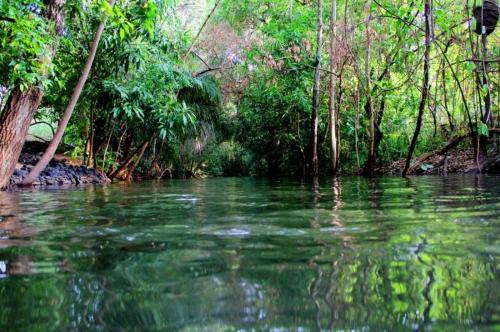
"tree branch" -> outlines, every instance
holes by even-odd
[[[44,121],[37,121],[39,122],[35,122],[30,125],[30,126],[34,126],[40,124],[44,124],[50,127],[51,131],[52,131],[52,135],[55,135],[55,130],[52,125],[48,122]]]
[[[209,14],[203,23],[189,48],[183,57],[183,62],[185,62],[198,40],[205,27],[212,16],[215,12],[221,1],[222,0],[217,0],[214,6]]]

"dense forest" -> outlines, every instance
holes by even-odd
[[[220,0],[192,1],[156,0],[0,0],[0,188],[12,184],[11,177],[20,166],[18,161],[26,141],[43,143],[36,162],[27,169],[19,184],[32,185],[56,155],[106,174],[109,179],[130,180],[213,176],[361,174],[371,176],[384,171],[406,175],[439,167],[481,173],[500,164],[500,99],[499,82],[500,38],[496,26],[499,14],[497,1],[407,0],[248,0],[242,1]]]
[[[0,0],[0,331],[500,331],[500,55],[499,0]]]

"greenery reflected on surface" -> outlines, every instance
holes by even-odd
[[[309,181],[249,179],[213,179],[201,181],[150,182],[138,184],[40,192],[0,193],[0,330],[37,331],[66,330],[135,330],[139,329],[197,331],[270,330],[451,330],[500,330],[500,224],[500,177],[450,177],[446,178],[379,178],[373,179],[345,178]]]

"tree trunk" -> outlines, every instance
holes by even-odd
[[[488,74],[487,53],[487,37],[486,33],[481,35],[482,57],[482,62],[480,71],[482,72],[480,86],[480,91],[486,88],[486,93],[483,100],[484,104],[484,113],[482,119],[482,123],[486,124],[489,128],[493,125],[492,108],[492,104],[490,86]],[[478,161],[481,162],[486,158],[487,154],[487,145],[488,141],[487,137],[478,133],[479,135],[479,142]]]
[[[430,25],[431,7],[430,0],[426,0],[425,3],[425,54],[424,71],[424,75],[422,93],[417,121],[415,130],[409,150],[407,158],[405,167],[403,171],[403,177],[407,177],[406,176],[410,167],[411,160],[415,149],[422,124],[425,107],[427,105],[427,101],[429,92],[429,79],[430,57],[430,35],[431,29]]]
[[[24,91],[21,91],[20,87],[15,87],[10,96],[0,120],[0,189],[5,189],[9,184],[10,178],[13,173],[24,143],[27,136],[29,127],[38,108],[43,96],[43,89],[38,86],[36,87],[30,87]],[[64,10],[65,0],[45,0],[44,16],[54,23],[55,29],[58,36],[62,34],[64,26]],[[49,58],[42,61],[50,62],[55,55],[55,49],[49,49]]]
[[[363,175],[373,176],[374,171],[377,164],[379,147],[381,142],[383,138],[383,134],[381,128],[386,102],[386,96],[382,94],[380,105],[376,113],[373,109],[372,103],[372,99],[370,96],[370,101],[365,106],[367,114],[370,114],[370,120],[374,121],[370,139],[370,149],[367,161],[363,169]]]
[[[59,144],[61,141],[66,128],[83,89],[93,64],[100,40],[106,24],[107,18],[106,16],[99,24],[97,28],[95,37],[89,52],[85,65],[74,90],[60,122],[57,131],[47,149],[43,155],[24,180],[22,184],[25,185],[31,185],[45,168],[53,157]],[[113,6],[116,0],[109,0],[110,5]]]
[[[388,77],[391,68],[396,62],[397,57],[403,48],[404,40],[403,35],[400,35],[387,60],[384,68],[382,72],[378,77],[374,85],[371,79],[370,67],[365,67],[365,74],[367,78],[367,99],[364,106],[365,111],[370,120],[370,143],[368,157],[361,173],[368,176],[372,176],[377,162],[378,147],[382,137],[382,133],[380,129],[380,125],[383,118],[384,99],[382,99],[381,107],[378,112],[374,112],[373,107],[373,101],[372,96],[375,96],[379,88],[379,84],[384,78]],[[367,58],[367,65],[369,65],[371,60],[371,36],[369,33],[369,26],[371,19],[371,1],[365,9],[367,18],[366,40]],[[412,25],[416,17],[415,16],[408,24]],[[413,6],[414,2],[409,3],[411,9]]]
[[[105,165],[107,157],[108,150],[112,136],[112,132],[111,129],[105,146],[102,163],[101,171],[104,172],[105,172]]]
[[[484,97],[485,110],[484,114],[484,118],[482,119],[485,124],[491,125],[493,124],[492,117],[492,102],[491,98],[490,85],[488,75],[487,52],[487,37],[484,33],[481,37],[482,51],[482,55],[483,59],[482,64],[482,74],[483,78],[482,81],[483,87],[485,87],[487,91]]]
[[[372,100],[371,81],[371,72],[370,68],[371,56],[371,36],[370,32],[371,10],[371,1],[367,3],[367,13],[366,36],[366,48],[367,52],[365,66],[365,73],[367,81],[366,85],[367,89],[367,101],[365,107],[366,112],[370,118],[370,143],[369,147],[368,158],[365,168],[363,172],[365,175],[372,176],[374,171],[375,163],[375,116],[373,108]]]
[[[330,87],[330,101],[329,108],[331,148],[331,171],[332,175],[336,174],[338,170],[338,163],[339,165],[338,157],[337,124],[337,118],[336,99],[337,95],[336,90],[336,76],[335,72],[336,66],[336,48],[337,26],[337,0],[333,0],[332,3],[331,33],[330,50],[331,54],[330,61],[331,78]]]
[[[318,146],[318,114],[320,103],[320,90],[321,68],[321,52],[322,44],[323,16],[323,0],[318,0],[317,23],[317,44],[314,83],[312,104],[311,127],[311,175],[316,177],[319,173],[318,156],[317,154]]]
[[[358,78],[357,86],[355,95],[356,105],[355,124],[354,128],[355,138],[355,149],[357,166],[358,172],[360,168],[359,146],[359,136],[358,136],[360,124],[360,98],[361,82],[359,79],[359,77],[362,75],[358,75]]]
[[[133,159],[135,155],[136,155],[147,148],[148,144],[148,140],[145,140],[141,145],[141,146],[134,151],[131,155],[127,157],[121,166],[115,171],[111,174],[109,175],[109,179],[112,180],[120,173],[129,166]]]
[[[129,182],[133,181],[132,180],[132,176],[134,172],[142,158],[148,146],[148,145],[146,142],[141,148],[138,154],[137,160],[136,161],[129,171],[127,177],[126,181]]]
[[[32,120],[37,110],[43,95],[42,89],[34,87],[22,92],[17,88],[11,93],[7,105],[7,109],[0,121],[0,188],[3,189],[9,185],[9,180],[15,169],[16,164],[18,160]]]
[[[443,91],[444,107],[445,110],[447,115],[450,129],[450,132],[454,132],[454,129],[453,118],[450,112],[448,105],[448,95],[446,81],[446,69],[444,61],[443,60],[442,69],[442,87]]]

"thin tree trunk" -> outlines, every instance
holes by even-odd
[[[405,167],[403,171],[403,177],[407,177],[406,176],[410,167],[411,160],[418,141],[418,138],[422,124],[425,107],[427,105],[427,101],[429,92],[429,80],[430,58],[430,50],[431,42],[430,37],[431,29],[430,25],[431,7],[430,0],[425,0],[425,51],[424,74],[422,93],[417,121],[415,130],[409,150],[407,158]]]
[[[365,65],[365,73],[367,81],[366,85],[367,95],[367,101],[365,106],[367,113],[370,118],[370,142],[367,163],[365,169],[364,174],[371,176],[373,175],[374,168],[375,164],[375,116],[372,103],[371,78],[370,61],[371,63],[371,36],[370,32],[371,10],[371,1],[367,2],[367,7],[366,42],[366,49],[367,51]]]
[[[340,157],[341,134],[340,129],[340,111],[342,103],[342,95],[344,90],[343,87],[343,76],[344,68],[345,62],[339,72],[337,69],[338,73],[338,88],[336,91],[337,98],[336,105],[336,111],[335,115],[336,121],[336,132],[337,158],[337,170],[339,169]]]
[[[88,164],[86,166],[90,167],[92,163],[92,161],[95,161],[95,148],[94,150],[95,143],[95,139],[94,120],[94,107],[91,108],[90,119],[90,133],[89,154]]]
[[[320,103],[320,90],[321,68],[321,55],[322,43],[323,21],[323,0],[318,0],[317,21],[317,43],[316,58],[313,93],[311,123],[311,175],[316,177],[319,173],[318,156],[317,154],[318,146],[318,121],[319,123],[318,115]]]
[[[445,65],[443,60],[442,79],[443,96],[444,100],[444,108],[446,112],[448,119],[451,133],[452,131],[453,133],[454,129],[453,119],[449,110],[448,101],[448,95],[446,81],[446,70]]]
[[[336,117],[337,113],[336,104],[336,100],[337,96],[336,91],[336,76],[335,72],[336,68],[336,49],[337,27],[337,0],[332,0],[332,14],[330,28],[331,32],[330,50],[331,54],[330,61],[330,69],[331,71],[330,76],[331,80],[330,85],[330,96],[329,113],[330,121],[331,155],[331,170],[333,176],[338,172],[338,152],[337,129],[337,121]]]
[[[388,77],[391,68],[396,62],[397,57],[403,48],[404,40],[404,36],[400,35],[396,44],[392,49],[389,57],[386,61],[386,65],[374,85],[371,79],[371,74],[370,67],[365,68],[365,74],[367,77],[367,100],[364,106],[365,111],[370,120],[370,141],[368,157],[362,171],[362,175],[372,176],[377,162],[378,147],[383,135],[380,130],[380,125],[383,115],[383,111],[382,107],[378,112],[374,112],[373,107],[373,96],[375,96],[379,88],[379,84],[384,78]],[[367,35],[366,38],[367,58],[370,58],[367,62],[368,66],[371,60],[371,35]],[[369,32],[371,17],[371,1],[365,8],[367,19],[367,24],[366,32]],[[408,24],[412,25],[418,15],[414,15],[412,20]],[[410,11],[413,8],[414,2],[413,0],[409,5]]]
[[[101,172],[105,172],[105,165],[107,157],[108,150],[112,136],[112,131],[111,129],[106,144],[103,157],[101,170],[103,171]]]
[[[83,157],[83,164],[86,165],[87,165],[87,150],[89,139],[89,133],[88,128],[85,124],[85,141]]]
[[[125,123],[125,127],[119,140],[115,155],[115,162],[111,165],[109,170],[108,171],[109,174],[111,174],[114,167],[117,161],[119,160],[121,151],[121,147],[123,139],[125,136],[127,132],[128,128]]]
[[[492,108],[492,104],[490,86],[488,74],[487,53],[487,38],[486,34],[481,35],[482,55],[482,59],[483,59],[481,68],[482,74],[482,88],[486,88],[486,93],[484,97],[484,104],[485,110],[482,122],[488,126],[493,125]],[[480,141],[481,145],[480,148],[483,154],[483,156],[487,156],[487,137],[480,135]]]
[[[475,149],[476,155],[476,163],[479,164],[481,159],[483,159],[483,151],[481,148],[481,144],[479,144],[481,139],[477,130],[479,125],[478,121],[477,112],[475,114],[474,125],[472,122],[470,114],[467,112],[469,119],[471,132],[474,134],[471,137],[472,141],[472,145]],[[481,115],[481,120],[483,119],[484,115],[482,107],[481,98],[481,83],[480,70],[479,66],[474,66],[474,73],[476,81],[475,90],[478,98],[477,103],[478,108],[479,106],[479,112]],[[478,52],[476,50],[474,46],[472,24],[468,24],[468,38],[473,58],[479,58]],[[465,0],[465,13],[468,19],[469,17],[469,0]],[[474,8],[476,5],[476,1],[474,0]],[[476,106],[473,100],[473,107]],[[452,66],[449,70],[453,70]]]
[[[136,161],[129,171],[127,177],[126,181],[130,182],[132,179],[133,172],[134,172],[142,158],[147,148],[148,144],[146,142],[141,148],[138,154],[137,160]]]
[[[288,12],[289,20],[291,21],[293,17],[293,1],[295,0],[289,0],[289,5]]]
[[[380,144],[383,138],[383,134],[381,128],[383,118],[385,110],[386,102],[386,96],[384,93],[381,98],[380,107],[376,118],[375,127],[375,155],[374,164],[376,165],[377,160],[378,156],[378,152]]]
[[[434,87],[434,96],[430,96],[428,100],[428,107],[432,116],[433,120],[434,130],[434,136],[437,136],[438,132],[438,122],[437,118],[438,100],[438,80],[440,72],[440,68],[438,68],[436,72],[436,75],[434,80],[436,83]],[[430,104],[431,100],[434,102],[432,106],[432,108]],[[432,84],[431,82],[431,86],[432,88]]]
[[[91,145],[92,151],[92,158],[94,165],[93,167],[96,168],[96,159],[99,152],[97,147],[97,150],[96,147],[96,136],[95,119],[96,115],[95,114],[97,110],[97,103],[95,103],[93,108],[92,109],[91,123],[92,141],[92,147]]]
[[[483,122],[487,124],[493,124],[493,118],[491,112],[491,99],[490,86],[490,82],[488,78],[488,63],[487,65],[488,58],[488,54],[486,45],[486,36],[484,33],[481,37],[481,41],[483,57],[482,65],[483,77],[483,86],[486,87],[486,94],[484,97],[484,115]]]
[[[142,151],[143,149],[147,148],[148,142],[148,140],[145,140],[132,154],[128,156],[120,167],[115,171],[111,174],[109,176],[110,180],[112,180],[121,172],[129,166],[133,159],[135,155],[136,155]]]
[[[19,87],[15,87],[10,95],[0,119],[0,190],[6,188],[14,171],[23,146],[27,136],[30,125],[42,99],[43,95],[43,90],[41,86],[30,87],[23,91]],[[44,16],[54,24],[57,37],[62,34],[64,26],[64,10],[65,0],[45,0]],[[54,57],[56,52],[55,48],[50,48],[48,58],[39,60],[46,62],[50,62]]]
[[[102,150],[103,146],[104,146],[104,142],[101,142],[93,152],[93,168],[97,170],[98,168],[97,157]]]
[[[472,144],[474,144],[476,135],[472,121],[469,108],[466,97],[464,88],[455,71],[450,60],[446,54],[447,48],[443,50],[439,43],[435,44],[440,51],[443,56],[452,75],[458,89],[463,103],[467,118],[468,122],[469,128],[472,134]]]
[[[359,145],[359,134],[358,136],[359,131],[360,123],[359,125],[360,115],[360,95],[361,83],[359,79],[360,76],[358,76],[358,81],[355,98],[356,98],[356,105],[355,126],[355,148],[357,165],[358,171],[360,168]]]
[[[90,166],[90,162],[92,159],[92,153],[93,149],[92,148],[93,144],[92,135],[89,133],[88,137],[86,142],[85,149],[86,158],[84,164],[86,166]]]
[[[30,172],[23,182],[22,185],[31,185],[47,165],[53,157],[60,142],[80,96],[85,84],[94,61],[100,40],[106,24],[107,16],[99,23],[97,28],[95,38],[90,49],[87,60],[67,107],[60,122],[55,135],[44,154]],[[110,6],[114,6],[116,0],[109,0]]]
[[[203,23],[194,39],[189,48],[183,57],[183,62],[185,62],[192,51],[198,40],[205,27],[215,12],[221,1],[222,0],[217,0],[214,6],[209,14]]]

